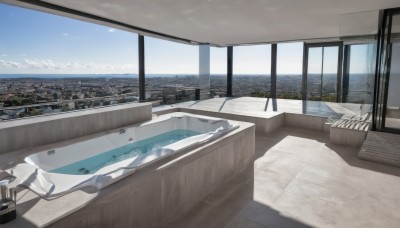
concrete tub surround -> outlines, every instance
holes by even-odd
[[[253,161],[255,148],[254,147],[255,136],[253,124],[241,123],[241,127],[223,138],[189,152],[180,154],[167,161],[148,168],[132,175],[101,191],[95,201],[86,207],[53,224],[52,227],[69,227],[73,226],[84,227],[159,227],[175,218],[190,208],[210,192],[214,190],[232,177],[241,172]]]
[[[241,172],[254,161],[255,145],[255,129],[254,124],[237,121],[240,127],[210,142],[193,149],[186,149],[137,171],[131,175],[97,192],[90,188],[80,190],[50,201],[42,199],[28,189],[24,189],[18,193],[17,204],[18,218],[4,226],[6,227],[34,227],[38,226],[63,227],[158,227],[172,220],[190,208],[208,193],[214,190],[225,182]],[[0,160],[24,157],[28,155],[27,150],[0,155]]]
[[[151,103],[133,103],[121,105],[94,109],[66,113],[62,114],[29,118],[4,122],[0,122],[0,154],[21,149],[49,144],[96,133],[121,127],[149,120],[152,118],[152,108]]]

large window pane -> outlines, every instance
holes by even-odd
[[[294,99],[302,99],[301,91],[302,89],[302,73],[303,51],[303,43],[283,43],[277,45],[277,98]]]
[[[323,47],[313,47],[308,49],[308,65],[307,86],[307,100],[320,100],[321,98],[321,89],[322,89],[321,85],[321,81],[323,69],[323,63],[322,59],[323,51]]]
[[[385,120],[385,127],[395,129],[398,131],[400,130],[400,89],[399,91],[400,83],[400,41],[397,35],[400,31],[400,14],[396,14],[392,16],[391,43],[391,59],[389,81],[388,85],[387,98],[387,106]]]
[[[350,45],[349,74],[348,85],[349,83],[348,92],[346,98],[346,102],[351,103],[368,104],[372,104],[373,97],[374,81],[375,68],[376,44],[356,44],[356,45]]]
[[[167,104],[171,104],[195,99],[195,90],[198,85],[199,59],[199,46],[183,44],[149,37],[145,37],[145,50],[146,94],[146,99],[150,101],[158,101]]]
[[[337,94],[337,88],[338,66],[338,61],[339,47],[337,46],[333,46],[331,47],[324,47],[323,52],[324,56],[323,57],[323,68],[322,89],[322,93],[321,100],[323,101],[336,102]]]
[[[7,119],[74,110],[90,108],[100,106],[136,101],[138,92],[137,65],[137,34],[59,16],[12,6],[0,4],[0,26],[2,30],[0,40],[0,113],[1,119]]]
[[[211,47],[210,54],[210,74],[211,72],[210,84],[211,96],[214,97],[224,97],[226,96],[227,84],[227,48],[223,48]]]
[[[271,65],[271,49],[270,45],[255,45],[251,46],[244,46],[234,47],[233,54],[233,95],[237,97],[244,96],[269,97],[270,93],[271,77],[270,79]]]

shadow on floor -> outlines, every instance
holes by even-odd
[[[281,228],[307,228],[312,226],[307,225],[292,218],[285,216],[278,211],[266,205],[259,203],[255,201],[250,201],[225,227],[227,228],[238,227],[269,227],[274,228],[272,227]]]
[[[373,171],[387,174],[400,177],[400,169],[397,167],[370,161],[364,160],[358,158],[358,152],[360,148],[351,148],[343,146],[335,145],[327,142],[326,146],[332,150],[337,154],[345,161],[351,166],[369,170]]]

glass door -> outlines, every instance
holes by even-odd
[[[306,56],[304,76],[303,76],[306,83],[304,88],[305,92],[305,97],[307,100],[336,102],[339,100],[338,93],[338,85],[340,85],[341,66],[340,63],[342,42],[336,42],[334,43],[308,44],[305,45],[305,52]]]
[[[385,10],[382,19],[378,37],[377,73],[376,77],[375,96],[374,101],[373,130],[395,133],[400,133],[400,53],[400,8]]]
[[[389,61],[389,67],[387,81],[388,79],[387,88],[386,110],[385,115],[385,128],[396,131],[400,130],[400,74],[400,18],[400,14],[396,14],[392,16],[392,21],[390,38],[389,53],[390,58]]]

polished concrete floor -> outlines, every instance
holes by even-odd
[[[253,165],[212,193],[184,214],[170,223],[167,227],[300,227],[400,227],[400,169],[393,167],[367,161],[359,160],[357,156],[358,148],[335,146],[330,144],[328,135],[323,134],[319,131],[289,128],[283,128],[270,135],[256,137],[256,149],[257,157]]]
[[[361,114],[371,111],[371,105],[366,105],[343,103],[338,103],[315,101],[306,101],[298,100],[280,99],[245,97],[239,97],[237,98],[215,98],[198,101],[192,101],[171,105],[167,105],[153,108],[153,112],[172,107],[183,107],[211,111],[234,113],[244,113],[255,114],[277,112],[283,112],[299,114],[304,114],[321,116],[325,116],[327,117],[339,114],[344,114],[348,115]]]

